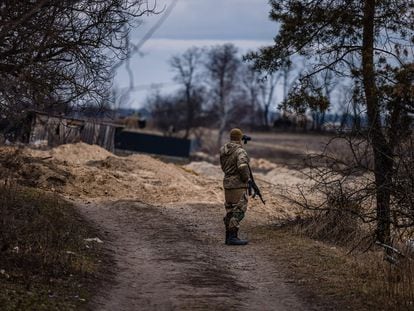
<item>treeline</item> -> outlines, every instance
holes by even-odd
[[[170,67],[174,74],[174,80],[179,86],[178,90],[168,94],[162,93],[157,88],[148,96],[146,106],[151,112],[156,127],[164,131],[174,130],[182,132],[185,139],[189,136],[191,129],[201,126],[210,126],[219,129],[218,145],[220,144],[223,131],[232,126],[258,130],[268,130],[275,127],[287,130],[312,130],[317,131],[332,130],[360,130],[364,119],[363,97],[350,78],[336,75],[330,71],[324,71],[306,78],[306,73],[313,65],[305,57],[299,56],[283,60],[277,68],[258,68],[254,63],[246,61],[252,54],[242,55],[236,46],[230,43],[206,48],[193,47],[170,59]]]
[[[181,86],[172,94],[162,94],[157,90],[147,98],[147,106],[151,112],[156,126],[165,131],[172,127],[178,131],[183,131],[184,137],[188,137],[192,128],[202,126],[212,126],[219,129],[219,143],[225,129],[229,126],[235,126],[263,128],[269,127],[271,105],[275,103],[275,90],[279,77],[274,73],[266,77],[242,61],[239,51],[233,44],[225,44],[206,48],[192,47],[182,54],[171,57],[170,66],[174,73],[174,81]]]

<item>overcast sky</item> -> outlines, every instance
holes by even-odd
[[[145,44],[139,54],[135,54],[131,61],[131,65],[134,75],[133,83],[138,89],[131,94],[131,107],[138,107],[142,105],[148,92],[143,86],[160,83],[167,84],[161,89],[165,93],[175,89],[172,79],[173,74],[169,66],[168,61],[173,55],[180,54],[190,47],[195,46],[210,46],[230,42],[236,45],[242,53],[271,43],[277,31],[277,24],[267,19],[270,8],[267,0],[178,0],[177,4],[168,18],[150,39]],[[131,37],[133,42],[139,42],[148,30],[152,26],[160,19],[161,15],[142,17],[143,25],[134,30]],[[129,86],[129,77],[124,67],[119,69],[115,78],[115,87],[122,88]],[[157,0],[157,6],[160,10],[166,5],[172,4],[172,0]]]

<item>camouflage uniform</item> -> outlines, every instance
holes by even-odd
[[[247,207],[248,200],[246,192],[247,188],[247,183],[249,179],[249,172],[248,167],[249,159],[246,152],[242,147],[240,143],[232,141],[224,145],[220,150],[220,160],[222,169],[225,175],[223,182],[225,197],[225,203],[226,215],[223,219],[226,227],[226,231],[231,230],[237,230],[240,225],[240,221],[244,218]]]

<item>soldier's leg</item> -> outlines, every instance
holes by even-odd
[[[230,220],[232,217],[232,213],[235,205],[239,202],[245,191],[244,189],[225,189],[225,204],[224,204],[226,212],[226,215],[223,220],[225,224],[226,229],[228,229]]]
[[[225,218],[226,227],[227,229],[226,244],[231,245],[244,245],[249,242],[245,240],[240,240],[238,237],[238,232],[240,225],[241,220],[244,218],[247,207],[247,197],[244,193],[237,204],[232,204],[230,209],[228,205],[228,212]]]
[[[232,204],[232,206],[226,216],[226,219],[228,214],[229,221],[228,222],[228,229],[231,230],[238,230],[240,226],[240,222],[242,221],[245,216],[248,201],[247,200],[247,196],[244,192],[240,199],[236,204]]]
[[[229,234],[230,231],[237,233],[240,221],[244,218],[244,212],[246,211],[247,203],[247,198],[245,194],[245,189],[225,189],[225,204],[226,214],[223,220],[225,225],[226,231],[226,244],[228,244]]]
[[[226,214],[223,220],[225,227],[225,244],[228,244],[229,234],[229,226],[230,220],[232,216],[232,204],[230,203],[225,203]]]

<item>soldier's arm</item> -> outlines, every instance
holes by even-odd
[[[244,149],[240,149],[238,152],[237,162],[237,166],[240,176],[241,180],[246,183],[249,180],[250,176],[248,167],[249,159],[247,155],[247,153]]]

